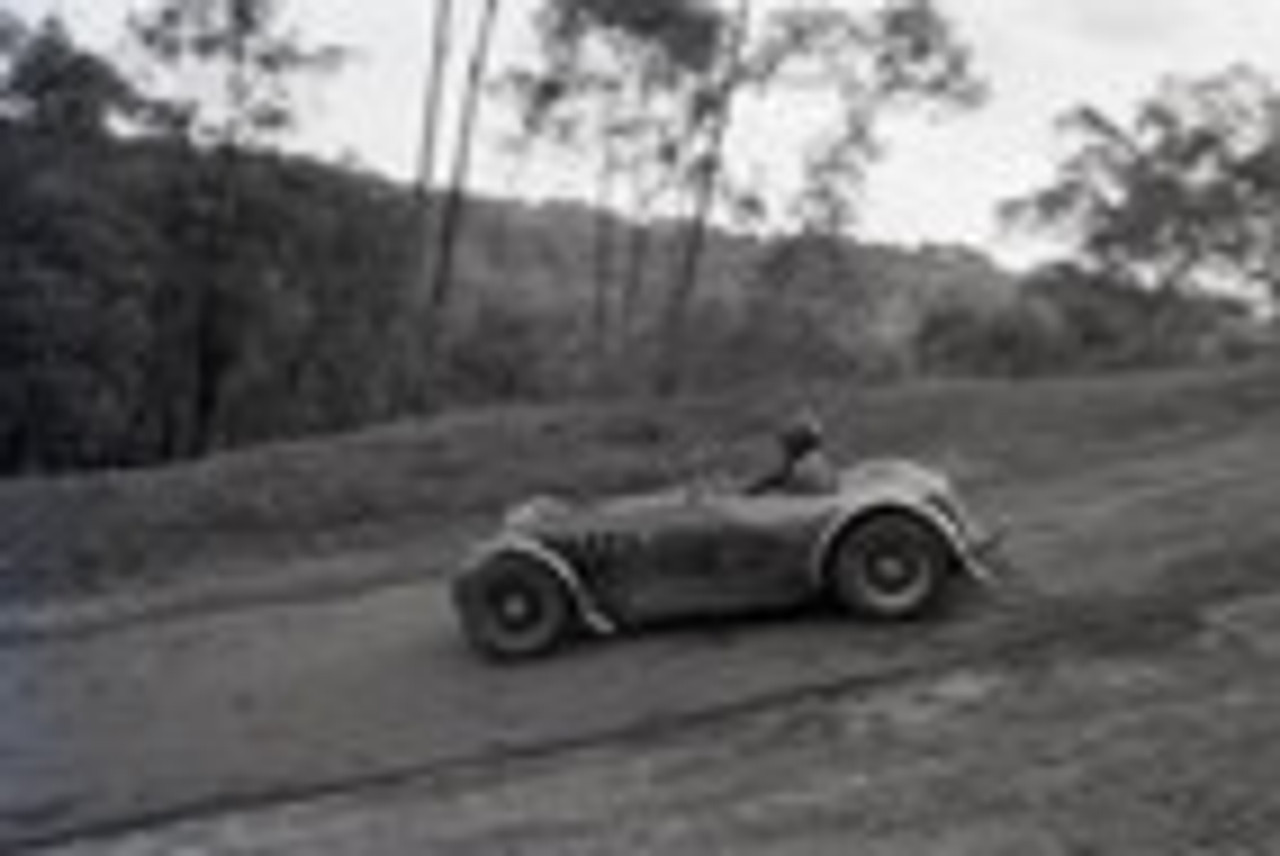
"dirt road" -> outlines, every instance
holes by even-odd
[[[882,686],[804,697],[757,712],[722,717],[669,734],[609,743],[535,760],[514,761],[291,805],[196,820],[58,850],[58,856],[168,856],[173,853],[296,856],[323,854],[627,854],[877,854],[881,856],[1072,854],[1269,854],[1280,848],[1280,686],[1275,659],[1241,638],[1225,639],[1202,627],[1152,644],[1122,639],[1103,650],[1067,649],[1014,664],[998,661]],[[1280,604],[1272,597],[1266,605],[1271,643],[1280,641]]]
[[[817,619],[730,628],[679,631],[644,639],[592,646],[547,663],[517,668],[489,668],[461,648],[437,585],[385,589],[350,602],[282,607],[134,629],[70,642],[0,652],[0,701],[10,725],[0,736],[3,834],[10,840],[245,801],[409,774],[456,759],[532,750],[631,729],[820,685],[911,668],[945,636],[973,636],[972,621],[914,636],[850,627],[839,621]]]
[[[617,736],[656,737],[771,700],[804,699],[825,686],[863,693],[958,674],[1002,668],[1024,652],[1159,629],[1165,617],[1175,622],[1267,584],[1266,558],[1280,538],[1273,511],[1280,492],[1280,460],[1268,431],[1158,450],[1101,473],[1086,473],[986,498],[1012,510],[1009,522],[1019,528],[1014,554],[1036,596],[985,607],[933,628],[870,629],[819,618],[752,626],[701,628],[585,648],[555,661],[512,670],[480,665],[460,646],[437,584],[387,588],[344,602],[300,603],[165,623],[0,650],[0,841],[12,844],[48,841],[284,798],[311,797],[361,786],[405,782],[463,759],[510,759]]]

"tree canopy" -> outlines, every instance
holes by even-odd
[[[286,24],[284,0],[156,0],[131,16],[129,32],[165,80],[154,96],[169,103],[173,128],[196,139],[234,147],[247,146],[294,129],[298,121],[298,101],[294,88],[300,78],[338,70],[347,57],[346,48],[331,44],[313,44]],[[215,98],[183,86],[183,76],[211,75],[222,82]]]
[[[1065,236],[1085,262],[1097,269],[1115,272],[1157,289],[1194,289],[1225,282],[1262,286],[1280,296],[1280,92],[1269,78],[1250,67],[1238,67],[1206,78],[1169,80],[1126,123],[1091,107],[1080,107],[1061,120],[1072,145],[1049,186],[1006,207],[1010,221]]]
[[[46,20],[31,34],[14,20],[7,24],[0,20],[0,48],[7,46],[13,60],[0,88],[0,98],[6,113],[47,133],[59,135],[68,140],[99,138],[106,134],[112,121],[137,116],[144,102],[131,82],[108,60],[77,45],[60,19],[53,17]]]
[[[854,11],[838,5],[780,4],[758,13],[750,0],[728,3],[688,0],[636,5],[615,0],[546,0],[540,11],[542,53],[536,66],[515,69],[509,78],[529,136],[593,158],[600,176],[598,205],[619,207],[637,220],[676,215],[687,223],[686,248],[671,275],[662,324],[668,330],[655,385],[666,390],[679,387],[688,313],[696,301],[708,221],[725,221],[762,230],[845,236],[854,227],[865,171],[881,150],[883,125],[891,113],[905,109],[973,106],[985,94],[968,46],[932,0],[888,0],[868,10]],[[822,119],[806,138],[763,156],[734,139],[744,108],[785,109],[796,99],[822,99]],[[644,261],[643,236],[638,236],[628,255],[621,314],[631,305]],[[780,166],[793,174],[792,187],[776,179]],[[621,197],[611,187],[621,179],[631,188]],[[597,243],[602,253],[615,246],[605,235]],[[606,261],[598,266],[604,276],[613,267]]]

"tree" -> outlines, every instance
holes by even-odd
[[[424,391],[421,382],[423,364],[431,362],[435,336],[431,328],[435,321],[433,310],[426,310],[426,332],[421,328],[425,309],[434,299],[435,283],[442,245],[433,187],[438,171],[440,141],[443,128],[447,77],[453,52],[452,37],[455,13],[455,0],[434,0],[429,35],[430,49],[426,61],[415,189],[415,218],[417,222],[411,279],[404,293],[405,310],[403,319],[397,328],[396,357],[399,375],[397,397],[420,407]]]
[[[1170,80],[1125,123],[1090,107],[1080,107],[1060,120],[1073,145],[1050,185],[1004,206],[1008,222],[1064,237],[1085,266],[1159,290],[1191,291],[1228,278],[1277,290],[1277,261],[1280,255],[1280,96],[1272,81],[1254,69],[1240,67],[1200,80]]]
[[[446,78],[451,52],[451,32],[454,15],[454,0],[436,0],[431,30],[431,47],[424,90],[422,130],[417,171],[418,187],[425,200],[436,173],[437,161]]]
[[[333,44],[312,45],[285,24],[283,0],[160,0],[129,19],[132,36],[168,80],[156,94],[174,104],[178,130],[186,132],[194,140],[236,151],[263,144],[293,129],[300,117],[295,87],[303,79],[334,72],[349,58],[347,49]],[[215,96],[184,93],[184,83],[199,89],[198,81],[211,77],[220,82]]]
[[[469,61],[461,104],[456,146],[441,219],[439,246],[431,282],[431,291],[428,309],[428,345],[433,356],[442,350],[443,342],[439,341],[447,334],[449,313],[454,297],[456,282],[455,270],[457,249],[466,213],[466,195],[480,114],[481,102],[487,78],[493,39],[502,0],[484,0]]]
[[[454,0],[436,0],[431,31],[431,47],[424,90],[422,125],[417,170],[418,211],[420,224],[421,248],[418,257],[418,271],[419,281],[411,291],[411,316],[416,314],[420,298],[430,294],[433,288],[434,267],[439,249],[431,215],[431,190],[436,174],[444,101],[446,77],[451,53],[451,31],[453,23]]]
[[[659,366],[655,385],[659,394],[673,394],[682,382],[689,311],[699,282],[700,267],[705,250],[710,216],[720,188],[726,144],[733,119],[733,109],[741,80],[743,57],[749,36],[751,0],[740,0],[724,52],[723,68],[710,74],[696,101],[694,127],[704,126],[706,135],[704,149],[697,155],[692,177],[692,210],[674,285],[667,299],[662,327],[664,338],[664,356]]]
[[[165,432],[172,455],[192,455],[208,450],[216,441],[216,427],[225,381],[237,358],[242,330],[236,322],[246,299],[244,283],[255,275],[239,262],[235,237],[250,214],[240,193],[243,155],[247,150],[262,148],[295,126],[299,118],[295,87],[302,78],[334,72],[347,57],[345,49],[331,45],[312,46],[285,24],[281,0],[161,0],[130,19],[131,33],[164,80],[152,97],[167,104],[168,127],[186,147],[190,169],[177,173],[170,204],[173,246],[192,260],[199,276],[185,283],[179,300],[168,294],[155,310],[163,316],[156,325],[173,333],[169,347],[158,350],[156,372],[167,397],[173,398]],[[210,78],[220,82],[214,94],[202,98],[183,93],[184,84]],[[213,162],[204,162],[192,147],[213,146]]]
[[[580,159],[584,153],[594,158],[596,217],[592,268],[596,271],[588,323],[596,376],[604,375],[637,326],[635,315],[653,242],[648,221],[665,213],[691,186],[693,138],[703,136],[714,114],[694,109],[694,92],[719,76],[717,61],[726,25],[725,15],[712,4],[698,0],[668,0],[647,4],[624,3],[619,0],[548,0],[539,9],[537,21],[542,50],[537,65],[515,69],[507,75],[508,90],[514,93],[525,141],[550,143]],[[622,223],[615,213],[617,207],[630,210],[631,225],[625,236],[619,234]],[[625,182],[625,197],[617,188]]]
[[[663,211],[683,213],[686,240],[662,308],[663,355],[654,380],[658,391],[670,394],[680,387],[687,316],[697,301],[707,226],[726,209],[777,229],[816,230],[839,236],[850,227],[864,170],[880,148],[878,130],[892,110],[942,105],[974,105],[982,96],[968,49],[929,0],[892,0],[868,15],[833,6],[786,5],[772,8],[758,26],[750,26],[750,4],[742,1],[731,12],[709,2],[670,0],[650,6],[611,0],[551,0],[542,65],[523,88],[537,115],[565,115],[583,97],[609,97],[626,86],[604,88],[581,85],[601,64],[584,62],[590,45],[602,47],[605,54],[649,50],[661,58],[661,95],[676,106],[655,138],[662,140],[655,156],[677,201]],[[780,98],[826,96],[833,104],[828,123],[817,131],[797,168],[804,178],[799,192],[779,205],[758,187],[759,182],[740,177],[757,173],[731,141],[736,104],[747,91],[776,107]],[[614,62],[611,74],[634,79],[646,73],[645,64]],[[556,125],[544,120],[535,130]]]
[[[8,114],[40,131],[67,142],[100,140],[108,133],[112,121],[135,115],[142,106],[142,100],[132,85],[108,59],[77,45],[60,19],[52,16],[27,38],[15,26],[0,25],[0,32],[7,33],[0,41],[8,45],[13,55],[11,66],[0,87],[0,97]]]
[[[841,236],[853,227],[866,170],[884,150],[882,130],[889,116],[908,110],[952,111],[980,106],[987,90],[977,73],[971,49],[959,36],[952,21],[930,0],[889,0],[869,14],[860,15],[834,7],[801,7],[780,10],[772,17],[751,60],[755,78],[767,85],[776,81],[787,93],[825,94],[832,103],[830,124],[818,130],[802,157],[800,190],[785,202],[786,216],[796,230]]]
[[[720,54],[721,70],[694,92],[694,114],[706,115],[701,142],[696,134],[689,175],[694,199],[681,266],[667,304],[663,326],[665,342],[656,387],[663,394],[675,393],[682,383],[686,319],[696,300],[707,225],[718,203],[729,203],[756,221],[767,220],[771,207],[764,192],[742,188],[750,183],[732,177],[731,153],[726,146],[738,95],[752,89],[763,98],[825,95],[834,103],[829,124],[817,130],[800,165],[801,190],[782,206],[790,210],[780,229],[841,240],[852,226],[865,169],[881,150],[880,129],[890,112],[906,108],[937,107],[972,107],[986,94],[974,71],[970,51],[930,0],[891,0],[869,14],[860,14],[836,7],[792,6],[773,9],[754,34],[749,24],[750,5],[743,3],[728,26]]]
[[[6,7],[0,7],[0,59],[10,63],[13,56],[20,48],[29,36],[28,29],[24,21]]]
[[[1204,293],[1153,289],[1119,276],[1069,262],[1049,264],[1024,276],[1019,301],[1044,307],[1057,317],[1057,358],[1067,367],[1113,370],[1156,365],[1186,364],[1255,353],[1262,342],[1244,307],[1230,299]]]

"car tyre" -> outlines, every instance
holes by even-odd
[[[953,575],[954,559],[950,545],[934,526],[909,514],[887,513],[877,515],[854,525],[839,538],[828,564],[828,578],[832,594],[840,606],[858,616],[883,621],[902,621],[924,616],[940,606]]]
[[[462,580],[455,590],[456,605],[465,634],[473,646],[483,654],[498,659],[525,659],[547,654],[564,641],[575,626],[575,611],[564,584],[538,559],[515,553],[500,553]]]

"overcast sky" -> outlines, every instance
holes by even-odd
[[[975,48],[981,70],[993,87],[993,100],[980,112],[939,123],[912,122],[893,129],[890,154],[873,175],[864,216],[865,231],[874,238],[911,242],[966,242],[982,245],[1015,262],[1026,259],[1029,247],[999,235],[992,212],[1000,200],[1030,189],[1050,174],[1054,148],[1053,117],[1084,101],[1121,112],[1169,74],[1204,74],[1244,60],[1280,75],[1280,3],[1275,0],[939,0]],[[292,0],[291,8],[314,38],[354,46],[359,56],[318,98],[306,134],[306,144],[326,155],[354,153],[361,162],[402,177],[409,173],[416,147],[430,3],[426,0]],[[124,11],[141,0],[6,0],[31,17],[59,10],[85,38],[108,49],[117,45]],[[507,0],[497,63],[506,63],[528,49],[527,22],[535,0]],[[485,189],[504,193],[516,176],[525,186],[537,185],[537,176],[515,173],[510,164],[492,155],[479,161],[475,182]],[[787,144],[785,138],[752,133],[756,154]],[[459,5],[475,13],[476,0],[459,0]],[[845,0],[855,7],[866,7],[871,0]]]

